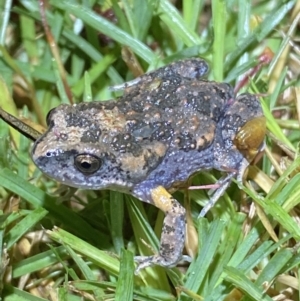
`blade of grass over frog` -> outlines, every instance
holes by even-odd
[[[224,272],[228,275],[224,278],[231,283],[238,289],[242,290],[245,294],[251,298],[251,300],[262,301],[272,301],[273,299],[266,295],[263,290],[259,288],[241,272],[235,268],[231,267],[224,267]]]
[[[120,271],[116,288],[116,292],[115,299],[117,301],[124,301],[128,300],[129,301],[133,300],[133,291],[134,273],[134,269],[133,254],[129,251],[122,249],[121,253],[120,264]]]
[[[76,233],[81,237],[83,237],[97,245],[101,242],[101,247],[108,246],[109,238],[105,235],[95,229],[77,214],[63,205],[57,203],[57,198],[49,196],[44,192],[20,177],[8,169],[4,168],[0,170],[0,181],[2,186],[7,189],[19,195],[35,207],[44,207],[54,219],[63,223],[70,229]]]
[[[296,240],[300,240],[300,229],[298,225],[292,218],[281,206],[267,198],[263,200],[259,197],[252,191],[245,187],[243,189],[247,194],[265,210],[267,214],[269,214],[283,227],[290,233],[291,233]]]
[[[214,220],[210,225],[208,234],[206,238],[207,238],[200,247],[197,258],[192,263],[189,268],[187,272],[187,278],[185,284],[185,288],[198,293],[202,296],[202,292],[199,292],[200,287],[204,284],[202,283],[207,273],[213,258],[216,254],[217,249],[225,226],[224,222],[220,220]],[[199,218],[199,227],[198,232],[200,233],[204,232],[202,230],[203,226],[205,226],[205,222],[203,218]],[[182,295],[180,300],[184,300]]]
[[[201,44],[201,40],[197,34],[192,30],[187,25],[182,18],[173,4],[172,4],[167,0],[162,0],[158,2],[159,4],[158,14],[162,21],[170,28],[172,28],[172,31],[178,35],[179,39],[186,45],[189,47],[192,46],[196,45]]]
[[[47,299],[41,298],[27,292],[23,290],[19,289],[15,287],[6,285],[4,290],[2,293],[3,300],[8,301],[47,301]]]
[[[278,276],[281,271],[286,265],[290,259],[294,256],[292,249],[282,249],[277,252],[274,255],[268,262],[267,264],[260,273],[258,277],[255,282],[255,285],[259,286],[263,286],[264,283],[271,283],[274,279],[277,275]]]
[[[14,278],[18,278],[27,274],[30,274],[56,264],[57,262],[58,264],[58,259],[56,255],[54,254],[53,250],[49,250],[45,252],[43,252],[38,254],[22,260],[18,262],[12,266],[12,277]],[[62,260],[66,259],[69,255],[66,250],[64,246],[62,246],[55,248],[56,252]]]
[[[74,2],[69,1],[65,1],[51,0],[50,3],[52,6],[57,7],[66,11],[81,19],[83,21],[88,25],[99,31],[104,33],[108,36],[122,45],[125,45],[129,47],[138,55],[146,61],[150,63],[156,59],[156,55],[152,52],[150,48],[116,26],[91,10],[83,6],[74,4]]]
[[[45,209],[41,208],[37,208],[26,216],[20,221],[11,229],[7,232],[4,238],[4,240],[6,244],[6,248],[9,250],[18,240],[36,224],[46,216],[48,212]]]
[[[261,41],[272,32],[275,28],[282,20],[291,9],[294,5],[295,1],[293,0],[279,6],[272,11],[256,28],[253,33],[243,39],[239,41],[238,46],[235,51],[229,54],[226,60],[224,70],[228,70],[234,62],[236,60],[246,51],[249,46],[255,42],[259,42]],[[280,3],[282,2],[277,2]]]
[[[226,8],[226,1],[214,0],[212,2],[212,9],[213,25],[214,31],[213,54],[213,62],[212,60],[213,68],[214,80],[222,82],[223,78],[224,70],[223,71],[224,61],[224,46],[226,34],[225,35],[227,17]]]
[[[37,131],[14,116],[8,113],[0,108],[0,118],[2,119],[9,124],[9,125],[32,141],[36,141],[41,135],[41,133]]]
[[[107,254],[107,252],[99,250],[99,249],[89,244],[75,236],[59,228],[55,227],[53,231],[48,230],[47,233],[51,238],[59,243],[68,245],[69,246],[92,261],[100,267],[117,276],[119,272],[119,261],[115,258]]]

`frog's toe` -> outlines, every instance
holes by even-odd
[[[147,267],[154,265],[158,265],[163,267],[170,268],[174,267],[178,264],[179,260],[177,260],[175,261],[169,258],[165,258],[162,256],[158,254],[157,255],[149,256],[135,256],[134,259],[138,264],[135,270],[135,274],[138,274],[140,271],[141,270]]]

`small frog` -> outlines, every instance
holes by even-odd
[[[255,96],[247,93],[235,97],[232,87],[228,84],[201,79],[208,69],[207,63],[203,59],[193,58],[176,62],[144,75],[119,87],[125,90],[123,96],[117,99],[103,102],[92,102],[69,105],[63,104],[51,110],[47,117],[48,130],[35,142],[32,151],[32,158],[39,169],[51,178],[70,186],[86,189],[110,189],[130,194],[144,202],[152,204],[163,211],[165,215],[158,254],[151,256],[138,256],[135,260],[139,263],[137,271],[154,264],[166,267],[174,267],[181,260],[185,237],[185,208],[169,193],[181,183],[185,182],[194,174],[202,170],[214,169],[224,171],[227,175],[219,180],[216,191],[201,215],[204,215],[224,192],[234,176],[241,183],[245,169],[258,152],[263,149],[266,123],[259,101]]]

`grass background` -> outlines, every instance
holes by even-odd
[[[133,254],[152,254],[141,238],[157,249],[163,215],[154,208],[117,192],[101,191],[77,191],[63,186],[44,177],[35,167],[30,158],[30,141],[0,121],[0,128],[0,240],[1,250],[0,287],[2,300],[248,300],[299,300],[299,255],[298,246],[300,237],[299,216],[299,166],[298,151],[300,111],[298,74],[299,66],[299,21],[300,1],[257,1],[219,0],[207,1],[193,0],[171,1],[163,0],[81,1],[51,0],[45,4],[46,18],[57,45],[54,49],[61,61],[54,58],[42,24],[38,1],[16,1],[0,0],[0,75],[0,106],[13,115],[28,119],[35,126],[45,126],[45,116],[50,109],[60,104],[70,102],[64,82],[62,65],[66,71],[66,79],[74,102],[109,99],[118,96],[107,88],[134,78],[141,70],[145,72],[182,58],[200,56],[210,63],[209,79],[228,82],[235,86],[251,68],[260,67],[265,54],[271,58],[249,81],[243,89],[260,95],[269,130],[265,155],[256,167],[251,167],[242,193],[234,183],[205,218],[197,219],[202,206],[207,200],[207,193],[202,190],[175,193],[176,198],[185,204],[189,213],[188,250],[199,253],[190,265],[168,270],[159,267],[149,268],[134,276]],[[193,185],[214,183],[220,175],[210,171],[194,178]]]

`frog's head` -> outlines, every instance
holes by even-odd
[[[154,146],[155,142],[150,146],[140,143],[135,147],[132,142],[128,141],[124,144],[124,139],[128,138],[128,134],[124,133],[122,123],[123,123],[122,116],[117,115],[118,119],[115,118],[113,109],[106,111],[102,108],[94,108],[98,105],[90,103],[74,106],[62,105],[50,111],[47,118],[48,130],[36,141],[32,150],[32,158],[37,167],[48,176],[66,185],[74,187],[89,189],[110,189],[128,192],[133,186],[141,181],[158,165],[165,153],[165,148],[163,144]]]

